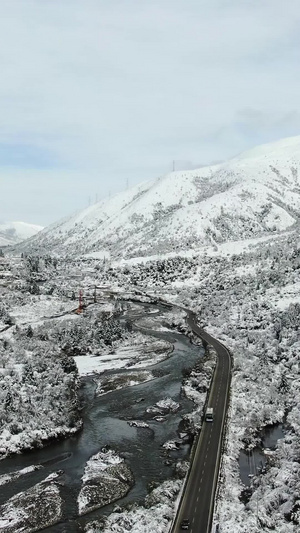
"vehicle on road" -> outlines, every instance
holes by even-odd
[[[190,523],[189,519],[185,518],[187,519],[183,519],[180,526],[181,530],[189,530],[190,526]]]
[[[212,407],[208,407],[206,411],[205,418],[206,421],[211,422],[213,421],[214,413],[213,414],[213,409]]]

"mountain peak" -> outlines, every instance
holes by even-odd
[[[243,152],[233,159],[234,160],[266,158],[271,157],[290,158],[294,157],[299,158],[300,156],[300,136],[294,136],[275,141],[276,142],[267,143]]]

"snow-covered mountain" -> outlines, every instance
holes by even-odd
[[[82,253],[101,253],[106,250],[114,257],[125,257],[146,256],[181,249],[197,248],[207,244],[213,244],[273,234],[291,228],[298,220],[300,209],[300,135],[250,150],[224,163],[191,171],[173,172],[125,191],[108,200],[96,204],[50,226],[21,246],[30,251],[52,251],[65,254]]]
[[[29,224],[24,222],[20,222],[16,222],[0,223],[0,246],[5,246],[14,244],[22,241],[31,237],[43,229],[43,227],[38,225]]]

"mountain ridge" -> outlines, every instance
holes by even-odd
[[[13,221],[11,222],[6,222],[0,223],[0,246],[9,246],[23,241],[33,236],[44,228],[41,226],[27,223],[20,221]]]
[[[262,236],[287,230],[299,221],[300,205],[300,136],[257,147],[223,163],[193,170],[173,172],[140,184],[109,199],[98,203],[51,225],[21,245],[21,249],[35,252],[39,250],[71,255],[105,251],[115,258],[128,258],[165,252],[178,248],[185,249],[230,241]]]

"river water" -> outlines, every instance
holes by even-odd
[[[161,482],[174,476],[174,466],[178,459],[187,458],[190,452],[190,446],[183,443],[177,451],[167,455],[161,444],[169,440],[178,439],[177,430],[183,415],[193,410],[193,403],[185,398],[181,393],[182,371],[193,366],[205,352],[202,348],[192,345],[186,337],[175,332],[163,332],[152,332],[156,337],[171,342],[175,348],[169,358],[148,368],[157,376],[154,380],[138,385],[114,391],[99,397],[94,395],[96,386],[92,376],[82,380],[81,394],[84,407],[82,413],[84,423],[82,431],[71,438],[54,442],[42,449],[9,458],[0,462],[0,474],[10,473],[30,465],[42,464],[44,468],[26,475],[4,486],[0,495],[0,505],[19,492],[23,491],[44,479],[49,474],[58,470],[65,471],[61,479],[63,484],[62,491],[64,506],[63,518],[61,522],[43,530],[50,533],[59,532],[74,533],[81,530],[81,526],[88,522],[112,511],[116,504],[121,505],[133,502],[142,502],[148,491],[149,482]],[[134,475],[135,483],[127,496],[112,504],[92,512],[82,517],[78,517],[76,500],[81,487],[81,481],[86,461],[103,447],[108,445],[125,458]],[[163,422],[148,417],[145,409],[165,398],[170,398],[180,404],[180,409],[175,413],[168,413]],[[128,418],[138,420],[146,420],[150,427],[145,429],[132,427],[126,422]],[[150,306],[141,306],[135,317],[145,317],[152,311]],[[159,315],[163,316],[163,308],[156,308]],[[166,459],[171,457],[172,464],[166,464]]]
[[[275,450],[279,439],[283,438],[285,434],[283,424],[275,424],[271,426],[268,426],[261,431],[261,446],[253,449],[249,452],[245,450],[241,450],[239,458],[240,477],[242,482],[246,487],[250,487],[252,478],[260,472],[263,472],[267,462],[267,457],[264,452],[265,449],[271,450]]]

